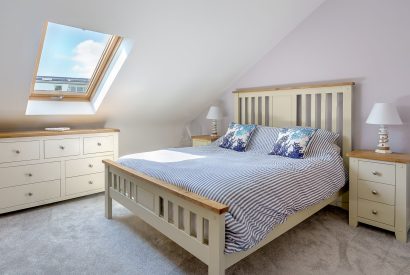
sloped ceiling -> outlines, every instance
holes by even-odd
[[[0,47],[0,129],[32,128],[60,124],[82,126],[104,125],[108,118],[115,120],[127,119],[137,123],[141,122],[160,123],[190,121],[206,108],[208,104],[220,96],[226,88],[318,7],[325,0],[200,0],[172,0],[168,1],[146,0],[113,1],[103,0],[38,0],[34,1],[18,0],[3,0],[0,6],[0,33],[2,40]],[[134,48],[115,81],[97,114],[90,116],[40,116],[28,117],[24,115],[42,28],[45,21],[49,21],[107,33],[122,35],[134,41]]]

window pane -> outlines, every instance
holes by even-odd
[[[105,34],[57,24],[49,22],[47,28],[34,88],[35,91],[46,91],[51,92],[55,91],[82,94],[86,93],[89,82],[106,47],[112,36]]]

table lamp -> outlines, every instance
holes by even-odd
[[[387,103],[375,103],[367,119],[366,124],[376,124],[380,125],[379,131],[378,136],[379,134],[379,140],[377,148],[374,152],[381,153],[393,153],[390,149],[389,142],[388,130],[386,125],[399,125],[403,123],[398,113],[396,108],[393,104]]]
[[[217,119],[220,119],[221,117],[221,113],[219,107],[215,106],[211,106],[206,117],[207,119],[211,119],[212,121],[211,132],[211,136],[216,136],[217,134]]]

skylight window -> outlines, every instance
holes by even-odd
[[[33,81],[30,96],[31,99],[43,99],[47,100],[51,99],[66,100],[90,100],[104,76],[107,69],[121,42],[121,37],[48,22],[46,26],[44,35],[40,49],[41,52],[38,59],[37,68]]]

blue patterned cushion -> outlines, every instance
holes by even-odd
[[[317,129],[309,128],[303,128],[298,127],[298,128],[282,128],[275,143],[272,151],[269,155],[276,155],[293,158],[304,158],[304,154],[306,151],[311,140]]]
[[[237,124],[232,122],[230,125],[219,146],[223,148],[230,149],[240,152],[244,152],[251,137],[257,125],[251,124]]]

